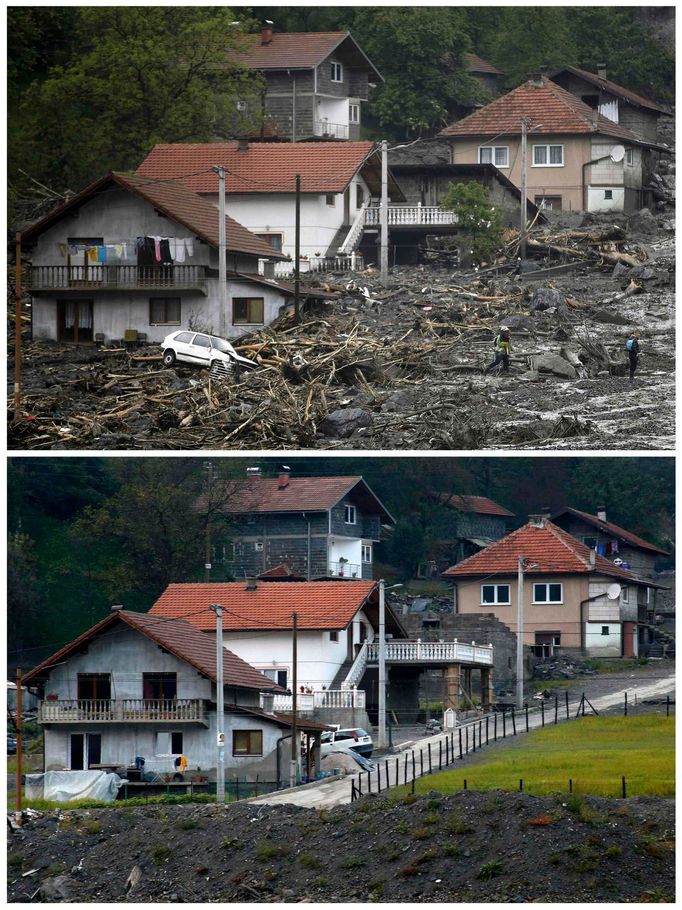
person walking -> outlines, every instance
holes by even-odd
[[[485,370],[486,375],[498,366],[502,362],[502,372],[509,373],[509,357],[511,350],[511,338],[509,329],[506,325],[502,325],[499,332],[494,341],[494,360]]]
[[[641,334],[637,331],[633,331],[626,342],[626,350],[628,354],[629,362],[629,380],[633,381],[635,372],[637,368],[640,351],[639,338]]]

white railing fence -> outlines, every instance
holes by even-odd
[[[451,225],[459,223],[455,213],[435,206],[388,204],[388,225]],[[365,210],[364,226],[380,226],[380,206],[371,206]]]
[[[44,700],[39,706],[39,720],[44,723],[65,722],[121,722],[144,721],[204,721],[204,707],[202,699],[67,699],[65,700]]]
[[[360,241],[365,223],[365,214],[368,209],[368,204],[365,202],[358,211],[354,220],[345,239],[339,248],[339,254],[346,254],[350,253],[356,249]]]
[[[406,661],[411,662],[461,662],[482,664],[493,666],[493,645],[477,645],[473,642],[469,644],[460,643],[456,639],[450,642],[400,641],[390,641],[386,643],[386,660],[390,662]],[[378,661],[378,642],[374,642],[367,647],[367,660],[373,662]]]
[[[369,642],[365,639],[344,681],[341,683],[342,689],[349,689],[358,685],[364,674],[367,661]]]
[[[364,259],[361,253],[351,252],[350,254],[331,257],[315,257],[300,260],[299,267],[300,274],[312,274],[333,271],[357,271],[365,269]],[[278,262],[274,264],[274,278],[291,278],[294,274],[294,261]]]
[[[297,710],[302,712],[314,710],[320,708],[345,709],[364,709],[366,705],[366,692],[355,688],[340,690],[316,690],[312,693],[302,693],[297,696]],[[292,695],[274,695],[273,710],[287,712],[292,710],[293,704]]]

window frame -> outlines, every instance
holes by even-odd
[[[232,297],[232,325],[264,325],[264,297],[248,296],[250,297]],[[242,306],[243,304],[246,309],[245,319],[238,318],[236,312],[237,306]],[[253,319],[254,314],[251,307],[255,304],[260,306],[260,311],[261,319]]]
[[[605,189],[604,192],[604,200],[607,201],[612,201],[613,199],[613,190],[611,189]]]
[[[257,233],[256,236],[268,245],[272,249],[276,252],[281,253],[283,245],[283,234],[276,232],[268,232],[264,233]],[[271,242],[274,240],[278,242],[275,243]]]
[[[634,167],[634,148],[626,148],[625,151],[624,162],[626,166],[630,167]]]
[[[336,194],[332,193],[326,193],[325,196],[325,202],[327,206],[332,207],[336,207]]]
[[[350,525],[357,525],[357,510],[355,505],[349,504],[344,504],[344,523]]]
[[[156,296],[149,298],[149,326],[160,326],[164,325],[175,326],[180,326],[182,323],[182,301],[181,297]],[[153,306],[163,304],[164,312],[164,320],[153,320]],[[177,320],[169,318],[169,303],[177,304]]]
[[[629,603],[629,586],[624,584],[621,588],[621,602],[625,604]]]
[[[563,144],[555,143],[541,143],[532,145],[532,159],[531,166],[541,168],[547,167],[552,168],[565,166],[565,148]],[[551,149],[556,148],[561,149],[561,162],[550,162],[551,154]],[[543,163],[536,161],[536,150],[545,148],[547,161]]]
[[[481,583],[480,588],[480,606],[511,606],[511,585],[508,583]],[[495,593],[495,597],[494,601],[486,601],[483,597],[483,588],[493,588]],[[500,600],[498,589],[505,588],[507,589],[507,600]]]
[[[499,169],[509,169],[509,145],[503,145],[497,146],[489,145],[478,146],[478,164],[492,164]],[[505,150],[505,164],[498,164],[496,161],[496,154],[498,150]],[[483,150],[490,150],[491,154],[491,161],[482,161],[482,154]]]
[[[361,121],[361,108],[359,102],[349,101],[348,121],[350,125],[359,125]]]
[[[337,61],[330,61],[331,66],[330,75],[330,82],[337,84],[343,83],[343,64]],[[338,74],[338,76],[334,74]]]
[[[245,729],[232,729],[232,757],[238,757],[263,756],[263,730],[256,728],[247,728]],[[248,741],[245,749],[237,751],[237,739],[238,735],[246,735]],[[256,740],[256,745],[253,747],[251,740],[253,736]],[[257,745],[259,737],[260,739],[260,749]]]
[[[330,642],[338,642],[339,640],[339,635],[338,630],[330,630],[329,633],[329,638]]]
[[[364,542],[361,546],[361,562],[364,564],[371,564],[373,560],[373,549],[372,544],[364,544]]]
[[[539,605],[562,605],[564,601],[563,583],[553,582],[533,582],[533,598],[532,603]],[[550,587],[559,587],[560,591],[560,600],[550,598]],[[536,591],[537,587],[542,587],[546,588],[546,599],[542,600],[538,599]]]

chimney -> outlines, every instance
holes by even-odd
[[[268,45],[272,42],[273,34],[273,22],[270,20],[266,20],[262,23],[261,32],[261,45]]]
[[[546,516],[542,514],[533,514],[529,516],[529,524],[534,527],[539,528],[544,528],[545,526]]]
[[[246,468],[246,476],[248,477],[261,476],[261,468],[256,466],[251,466]]]
[[[594,568],[596,564],[596,554],[595,550],[591,549],[590,552],[590,566]]]
[[[240,138],[238,141],[238,151],[241,153],[249,151],[249,143],[247,138]]]
[[[597,517],[600,521],[605,522],[606,522],[606,510],[604,506],[600,506],[602,507],[598,507],[597,513]]]
[[[539,67],[537,72],[534,72],[531,76],[529,80],[532,85],[542,88],[544,85],[544,81],[546,77],[547,71],[547,66],[544,65]]]
[[[290,477],[288,473],[280,473],[278,477],[278,490],[282,490],[286,489],[289,485],[290,481]]]
[[[123,611],[125,606],[121,605],[112,605],[110,608],[111,613]]]
[[[254,592],[258,589],[258,585],[256,579],[248,579],[245,587],[245,591]]]
[[[597,73],[600,79],[606,80],[607,76],[606,63],[597,63]]]

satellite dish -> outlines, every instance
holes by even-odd
[[[617,163],[622,161],[625,155],[625,149],[623,145],[618,144],[618,145],[613,146],[610,152],[610,157],[612,161]]]
[[[608,588],[606,593],[609,600],[614,600],[618,599],[621,593],[621,585],[617,583],[612,583]]]

